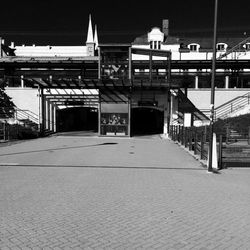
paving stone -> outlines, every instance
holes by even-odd
[[[250,214],[249,210],[250,204],[250,169],[227,169],[216,175],[207,174],[197,161],[171,141],[159,139],[119,138],[50,137],[44,139],[32,140],[6,147],[1,147],[0,162],[16,162],[22,165],[0,166],[0,214],[1,218],[0,233],[1,237],[0,249],[30,249],[34,250],[43,249],[147,249],[197,249],[201,250],[222,249],[250,249]],[[133,145],[134,155],[129,154]],[[61,146],[68,145],[66,149]]]

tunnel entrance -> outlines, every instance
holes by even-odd
[[[163,133],[164,119],[164,112],[160,110],[153,107],[133,107],[131,113],[131,131],[132,135],[146,135],[159,134]]]
[[[97,108],[87,107],[73,107],[71,108],[64,108],[66,109],[57,110],[57,130],[58,132],[79,131],[92,131],[97,132],[98,130],[98,110]]]

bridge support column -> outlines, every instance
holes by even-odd
[[[51,103],[49,103],[50,118],[50,120],[49,129],[54,132],[53,130],[54,128],[53,129],[54,119],[53,108],[53,104]]]
[[[49,130],[50,128],[50,105],[48,100],[44,101],[46,102],[46,129]]]
[[[228,89],[229,87],[229,76],[227,76],[229,75],[225,76],[225,89]]]
[[[56,119],[56,112],[57,108],[55,104],[53,107],[53,122],[54,120],[53,125],[53,132],[57,132]]]
[[[199,87],[199,76],[197,74],[195,77],[195,89],[198,89]]]
[[[41,135],[44,135],[45,126],[46,116],[46,107],[45,102],[44,89],[42,88],[40,89],[41,105],[41,124],[40,131]]]
[[[171,115],[172,111],[171,113],[172,105],[172,98],[170,92],[168,92],[167,96],[167,100],[164,106],[164,125],[163,130],[164,136],[168,136],[170,123],[171,119]]]
[[[25,76],[21,75],[21,88],[24,88],[24,77]]]

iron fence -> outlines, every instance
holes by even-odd
[[[218,168],[220,169],[230,167],[250,167],[250,128],[249,133],[242,135],[237,135],[237,137],[235,133],[230,133],[227,131],[222,132],[224,133],[217,134],[216,139],[216,147],[218,159]],[[187,148],[191,151],[193,151],[194,155],[198,155],[202,160],[208,160],[209,134],[210,126],[202,127],[185,127],[178,125],[170,126],[170,132],[169,134],[171,139],[178,142],[182,145]]]
[[[178,125],[174,125],[170,126],[170,137],[173,141],[177,141],[182,145],[187,148],[191,151],[193,151],[195,155],[199,155],[201,160],[207,160],[208,154],[208,138],[207,127],[203,127],[203,129],[200,129],[196,127],[186,127]]]

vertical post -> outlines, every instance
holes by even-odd
[[[40,132],[43,136],[44,135],[45,127],[45,111],[46,109],[44,97],[44,88],[39,89],[41,90],[41,128]]]
[[[3,126],[3,139],[5,142],[6,138],[6,123],[4,121]]]
[[[50,102],[50,129],[52,132],[56,132],[54,130],[54,121],[55,123],[54,118],[54,107],[53,103]]]
[[[225,77],[225,89],[228,89],[229,87],[229,76],[227,74]]]
[[[128,136],[131,137],[131,99],[129,95],[128,100]]]
[[[171,87],[171,53],[170,51],[168,58],[167,56],[168,62],[168,64],[167,75],[168,73],[167,78],[167,82],[169,86],[170,89]]]
[[[184,147],[187,147],[187,127],[184,127]]]
[[[217,14],[218,4],[218,0],[215,0],[214,19],[214,25],[213,44],[213,52],[212,71],[211,91],[211,102],[210,109],[211,107],[210,114],[210,127],[209,146],[209,159],[207,172],[211,172],[213,171],[212,166],[212,159],[213,145],[214,119],[214,103],[215,89],[215,85],[216,65],[216,53],[217,33]]]
[[[49,130],[50,130],[50,105],[49,100],[45,100],[46,106],[46,119],[45,117],[46,121],[46,129]]]
[[[199,87],[199,76],[197,74],[195,77],[195,89],[198,89]]]
[[[250,125],[248,128],[248,145],[250,145]]]
[[[200,148],[200,155],[201,161],[203,159],[203,155],[204,145],[204,133],[202,130],[201,135],[201,141],[200,145],[201,143]]]
[[[98,135],[101,136],[102,135],[101,128],[101,95],[99,91],[99,95],[98,110]]]
[[[152,53],[150,50],[149,61],[149,74],[150,82],[152,82]]]
[[[218,165],[219,169],[222,169],[222,135],[220,135],[219,138],[219,157],[218,155],[219,161],[219,165],[218,163],[219,167]]]
[[[21,75],[21,88],[24,88],[24,77],[25,76]]]
[[[100,81],[101,77],[101,50],[99,46],[98,49],[98,57],[99,55],[98,62],[98,78]]]
[[[128,76],[129,80],[133,79],[132,78],[132,56],[131,47],[129,47],[129,60],[128,71],[129,69]]]
[[[56,115],[57,107],[55,103],[53,111],[54,121],[54,125],[53,123],[54,128],[54,132],[57,132],[57,120]]]
[[[192,148],[192,142],[193,136],[193,132],[190,126],[189,133],[189,149],[191,152]]]
[[[197,138],[198,140],[197,136],[198,138],[197,132],[195,129],[194,134],[194,153],[196,156],[197,152]]]
[[[227,125],[226,130],[226,144],[228,144],[229,143],[230,131],[229,127]]]

